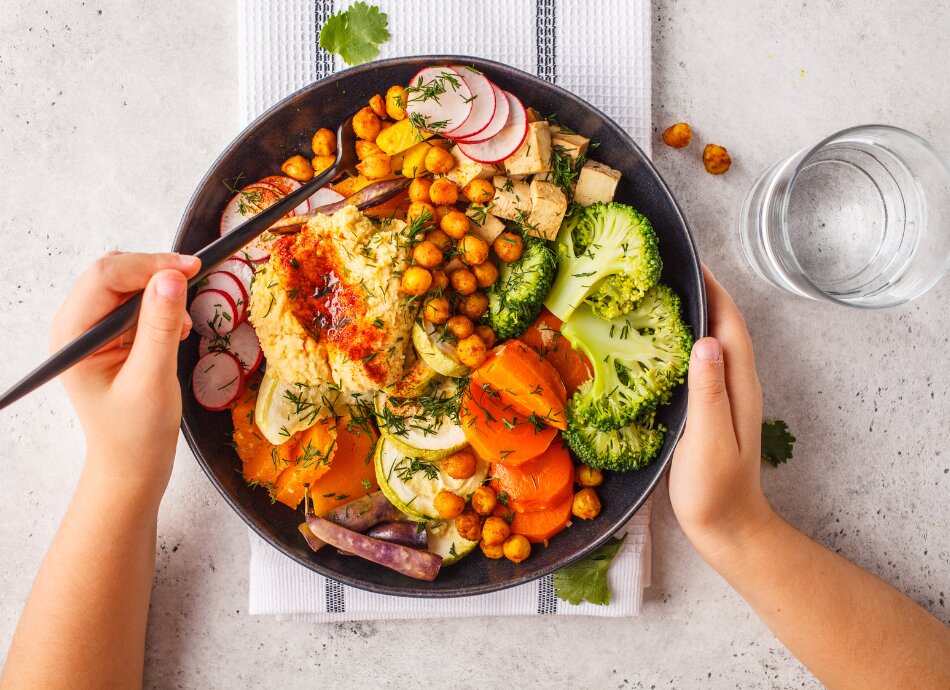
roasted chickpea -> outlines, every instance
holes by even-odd
[[[495,189],[491,181],[486,179],[474,179],[463,188],[462,193],[470,202],[481,204],[488,204],[494,196]]]
[[[503,545],[488,545],[482,540],[479,545],[483,553],[487,558],[496,559],[500,559],[504,557]]]
[[[588,520],[593,519],[599,515],[601,508],[601,503],[596,493],[593,488],[583,488],[574,495],[572,506],[572,511],[573,515],[579,518]]]
[[[452,247],[452,240],[440,229],[434,229],[427,232],[424,239],[432,243],[444,254],[450,251]],[[436,215],[438,215],[438,206],[436,209]]]
[[[467,269],[459,269],[451,272],[449,276],[450,283],[453,289],[460,294],[466,296],[472,294],[477,288],[477,281],[473,273]]]
[[[361,161],[376,155],[386,155],[378,145],[374,142],[359,140],[355,142],[355,149],[357,156]]]
[[[401,280],[400,289],[405,293],[411,295],[421,295],[427,292],[431,286],[433,280],[432,275],[428,270],[420,266],[410,266],[403,274]]]
[[[576,468],[575,475],[575,482],[582,487],[596,487],[603,483],[604,477],[602,470],[596,468],[592,468],[588,465],[582,464]]]
[[[477,291],[463,298],[459,306],[458,311],[469,318],[474,322],[478,320],[484,315],[488,308],[489,304],[489,298],[482,291]]]
[[[477,541],[481,539],[482,527],[482,517],[472,511],[465,511],[455,519],[455,526],[460,536],[470,541]]]
[[[487,516],[491,515],[498,503],[496,493],[490,486],[482,485],[475,489],[471,498],[471,504],[476,513]]]
[[[447,205],[440,205],[436,207],[436,220],[438,224],[441,224],[442,219],[448,214],[456,210],[455,206]]]
[[[413,202],[431,203],[430,192],[432,182],[431,178],[423,177],[417,177],[412,180],[409,186],[408,191],[409,199]]]
[[[441,468],[451,477],[455,479],[462,480],[469,479],[475,475],[477,468],[477,459],[473,451],[469,448],[463,448],[463,449],[449,456],[441,461]]]
[[[451,205],[456,203],[458,199],[458,188],[455,183],[446,178],[438,178],[433,182],[429,192],[433,204],[447,205]]]
[[[456,341],[460,341],[470,336],[475,332],[475,328],[472,322],[467,316],[461,315],[456,315],[447,320],[446,326],[450,333],[455,337]]]
[[[476,335],[472,335],[459,341],[456,348],[458,357],[460,362],[465,365],[473,368],[477,367],[483,363],[487,356],[487,349],[483,341]]]
[[[364,107],[353,116],[353,128],[357,137],[364,140],[371,141],[375,141],[381,130],[381,124],[379,119],[370,107]]]
[[[426,301],[424,309],[424,317],[434,324],[440,325],[445,323],[448,319],[450,315],[450,305],[448,300],[443,297],[432,297]]]
[[[503,232],[493,241],[493,248],[497,256],[508,264],[518,260],[521,256],[523,252],[523,240],[520,235],[510,232]]]
[[[382,120],[386,118],[387,114],[383,97],[379,94],[375,94],[370,98],[368,103],[370,108],[375,115]]]
[[[444,174],[449,172],[455,166],[455,159],[448,151],[436,146],[426,152],[425,163],[425,168],[430,172],[436,174]]]
[[[492,328],[486,325],[479,325],[475,327],[475,333],[485,344],[487,349],[493,347],[498,338]]]
[[[391,175],[392,170],[390,157],[384,153],[369,156],[360,163],[356,165],[357,170],[365,177],[372,180],[382,179]]]
[[[398,121],[405,119],[406,115],[405,107],[406,103],[405,88],[400,86],[394,85],[387,90],[385,97],[385,107],[387,115],[392,119]]]
[[[436,269],[431,272],[432,276],[432,284],[430,287],[430,292],[437,292],[441,294],[445,293],[449,286],[449,281],[448,277],[444,271],[439,269]]]
[[[712,144],[708,144],[704,149],[703,156],[703,162],[707,172],[714,175],[722,175],[728,170],[731,164],[731,159],[726,149],[720,146]]]
[[[337,142],[335,133],[326,128],[319,128],[312,137],[312,148],[314,155],[319,156],[335,154]]]
[[[472,271],[476,278],[479,288],[487,288],[493,285],[497,282],[499,275],[498,267],[491,261],[485,261],[472,267]]]
[[[503,518],[495,516],[491,516],[486,519],[482,529],[482,540],[490,546],[503,544],[510,534],[510,528],[507,522]]]
[[[531,552],[531,545],[527,538],[522,535],[516,534],[508,537],[503,544],[503,550],[504,556],[514,563],[520,563],[529,557]]]
[[[452,210],[443,217],[440,223],[440,228],[449,236],[457,240],[462,238],[468,233],[470,226],[470,219],[462,213],[456,210]]]
[[[458,248],[462,261],[470,266],[474,266],[485,262],[488,258],[489,252],[489,248],[486,242],[481,238],[473,234],[467,234],[460,239]]]
[[[314,170],[315,175],[320,173],[330,168],[335,162],[335,156],[331,155],[327,155],[325,156],[314,156],[311,160],[311,164]]]
[[[666,129],[662,135],[662,139],[668,146],[679,149],[688,146],[691,141],[692,133],[690,125],[682,122],[673,125]]]
[[[412,256],[414,263],[430,269],[438,266],[443,261],[443,252],[432,242],[428,240],[424,240],[414,247]]]
[[[313,178],[314,174],[314,169],[312,164],[307,159],[300,155],[294,155],[286,160],[281,166],[281,170],[286,175],[300,182],[306,182]]]
[[[433,504],[440,517],[445,520],[455,519],[462,514],[465,508],[465,500],[461,497],[442,488],[433,499]]]
[[[435,210],[431,204],[424,202],[412,202],[409,207],[406,214],[407,222],[411,224],[419,222],[424,226],[432,226],[435,222]]]

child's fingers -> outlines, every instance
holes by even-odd
[[[144,293],[142,306],[130,354],[120,374],[122,378],[132,377],[139,382],[157,382],[168,377],[175,377],[178,349],[186,319],[185,306],[186,302],[187,280],[184,274],[175,270],[162,270],[155,274],[148,283]]]

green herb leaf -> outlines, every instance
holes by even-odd
[[[782,420],[766,420],[762,421],[761,448],[761,454],[762,460],[775,467],[793,457],[793,448],[796,438],[790,433],[787,423]]]
[[[626,536],[621,538],[612,539],[581,560],[554,572],[554,587],[558,598],[575,605],[585,601],[597,605],[609,605],[611,596],[607,579],[608,570]]]
[[[348,65],[358,65],[369,61],[379,56],[379,46],[389,40],[388,17],[375,6],[368,5],[364,2],[355,2],[347,9],[331,16],[325,23],[320,33],[319,43],[327,52],[339,54]]]

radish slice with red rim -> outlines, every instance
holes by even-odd
[[[250,373],[257,369],[263,360],[263,352],[255,330],[249,323],[244,322],[228,334],[211,338],[202,337],[199,341],[199,357],[215,351],[225,351],[237,357],[241,363],[245,374]]]
[[[196,294],[191,303],[189,311],[194,330],[201,335],[209,338],[229,333],[237,326],[240,313],[232,298],[225,292],[217,289],[207,289]]]
[[[234,275],[241,283],[244,288],[246,294],[250,295],[250,286],[255,273],[255,268],[249,261],[235,256],[221,263],[215,270],[224,271]]]
[[[230,200],[222,215],[220,225],[220,232],[222,236],[231,232],[262,210],[277,202],[284,195],[279,189],[268,183],[255,183],[244,188]],[[270,242],[277,238],[275,234],[266,232],[246,245],[243,250],[247,258],[252,261],[262,261],[270,257]]]
[[[492,83],[481,73],[464,66],[458,66],[454,68],[461,76],[472,92],[471,112],[465,122],[451,132],[452,138],[462,139],[474,136],[481,132],[492,122],[496,108],[496,95]],[[499,97],[502,97],[499,90]]]
[[[219,411],[225,409],[238,398],[243,388],[244,376],[242,365],[238,358],[228,352],[214,351],[203,356],[198,360],[192,375],[192,390],[197,403],[209,411]]]
[[[274,187],[280,191],[282,195],[286,196],[300,188],[302,186],[300,182],[289,177],[276,175],[266,177],[254,184],[268,184]],[[293,210],[293,215],[302,215],[309,211],[312,206],[305,200]]]
[[[312,195],[308,199],[310,209],[315,209],[341,201],[346,200],[344,196],[338,192],[328,187],[325,187],[318,190]]]
[[[211,289],[227,293],[238,310],[238,321],[242,321],[249,304],[249,294],[242,283],[241,279],[232,273],[224,270],[219,269],[210,273],[198,283],[198,293]]]
[[[406,91],[406,109],[410,120],[417,128],[440,134],[448,135],[463,124],[469,116],[473,107],[472,91],[456,69],[446,67],[427,67],[415,75]]]
[[[490,164],[498,163],[509,157],[520,147],[527,135],[528,125],[526,112],[520,101],[508,92],[503,92],[510,106],[510,114],[504,128],[492,138],[480,143],[469,143],[457,142],[458,149],[471,159],[481,163]]]
[[[457,141],[471,144],[483,142],[497,135],[506,125],[510,112],[510,107],[509,102],[502,90],[493,83],[491,83],[494,99],[494,112],[491,120],[486,127],[476,134],[465,137],[451,137]]]

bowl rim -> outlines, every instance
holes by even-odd
[[[557,96],[581,108],[595,110],[612,133],[641,156],[641,162],[656,179],[683,230],[689,249],[690,268],[699,287],[699,317],[694,338],[706,337],[708,325],[707,299],[698,250],[687,220],[667,184],[651,160],[630,135],[611,118],[597,107],[558,85],[515,67],[490,59],[468,55],[435,54],[397,57],[374,61],[340,71],[306,85],[283,98],[242,128],[215,159],[197,185],[185,208],[174,240],[173,251],[179,251],[184,243],[185,224],[201,192],[211,180],[221,161],[250,138],[250,133],[290,102],[308,92],[330,88],[341,82],[383,67],[400,64],[471,64],[481,70],[499,70],[555,92]],[[465,597],[501,591],[537,580],[583,558],[604,544],[623,528],[651,495],[667,471],[673,452],[683,433],[685,419],[678,429],[668,431],[668,452],[655,461],[660,467],[640,497],[627,508],[612,527],[571,556],[499,583],[478,583],[449,590],[424,591],[366,582],[356,577],[334,571],[311,559],[302,557],[265,533],[244,511],[216,477],[199,446],[191,425],[182,414],[181,430],[191,450],[206,476],[231,508],[259,538],[296,563],[323,576],[349,586],[375,593],[402,597],[436,599]]]

